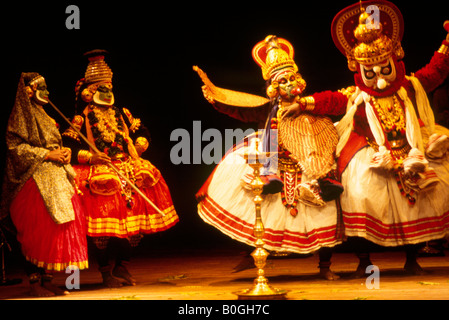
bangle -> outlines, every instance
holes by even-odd
[[[440,47],[438,51],[437,52],[447,56],[449,55],[449,47],[445,44],[443,43]]]
[[[92,153],[86,150],[80,150],[78,153],[77,159],[79,164],[85,164],[89,163],[92,157]]]
[[[300,103],[302,107],[303,105],[303,111],[310,111],[314,110],[315,106],[315,101],[313,97],[312,96],[308,96],[300,99]]]

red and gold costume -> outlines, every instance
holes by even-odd
[[[384,246],[395,246],[418,243],[444,237],[449,234],[449,191],[448,130],[436,124],[426,94],[432,91],[444,81],[449,73],[448,41],[445,40],[428,65],[407,77],[402,59],[404,55],[401,45],[403,30],[403,21],[401,13],[395,5],[387,1],[367,1],[362,3],[367,12],[357,3],[342,10],[334,19],[332,25],[332,36],[337,47],[347,57],[349,69],[355,72],[355,85],[336,92],[326,91],[309,96],[309,111],[318,115],[345,115],[337,126],[340,138],[337,148],[338,169],[345,192],[340,196],[346,235],[361,237]],[[378,20],[372,16],[368,10],[379,10]]]
[[[89,164],[93,152],[84,141],[80,139],[75,130],[70,128],[63,135],[72,147],[74,166],[78,174],[77,180],[87,212],[87,234],[92,237],[110,236],[121,238],[128,238],[135,235],[153,233],[166,230],[178,222],[178,217],[174,208],[168,187],[159,170],[148,161],[139,156],[148,146],[148,140],[143,137],[137,138],[140,134],[145,133],[145,127],[140,123],[140,119],[134,118],[129,110],[125,108],[118,108],[112,104],[108,105],[95,104],[94,96],[103,86],[107,86],[105,90],[112,89],[112,72],[106,64],[103,55],[99,54],[89,58],[89,63],[84,79],[78,83],[79,100],[84,100],[87,104],[80,114],[76,115],[72,122],[88,139],[94,145],[111,159],[112,163],[150,199],[165,215],[161,215],[144,200],[140,195],[136,193],[105,163]]]
[[[174,226],[179,220],[173,204],[169,189],[159,170],[149,161],[140,156],[149,146],[147,130],[141,123],[140,119],[134,117],[128,109],[115,107],[112,89],[112,72],[104,60],[104,51],[94,50],[88,54],[89,62],[84,78],[76,85],[78,114],[73,118],[72,123],[79,131],[69,128],[63,135],[65,140],[71,147],[73,152],[72,161],[77,174],[77,183],[82,194],[81,198],[86,209],[87,233],[96,245],[96,254],[105,285],[115,287],[120,285],[111,275],[107,250],[111,237],[120,239],[114,242],[118,253],[112,275],[126,280],[127,284],[134,285],[135,281],[124,266],[130,259],[130,247],[137,246],[143,235],[164,231]],[[91,150],[90,146],[79,136],[78,132],[82,133],[96,150]],[[147,199],[134,189],[130,183],[137,187]],[[107,163],[112,163],[121,175]],[[153,207],[158,207],[160,213]],[[147,200],[151,201],[152,205]]]

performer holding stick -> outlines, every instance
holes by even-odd
[[[143,235],[167,230],[178,222],[178,216],[174,208],[168,187],[159,170],[140,156],[149,146],[148,130],[141,124],[140,119],[134,117],[128,109],[116,107],[114,95],[112,91],[112,71],[104,60],[105,50],[95,50],[86,54],[89,62],[84,78],[76,84],[76,103],[78,114],[73,118],[71,127],[64,132],[63,138],[73,151],[72,163],[78,174],[77,183],[82,193],[82,198],[87,214],[87,233],[95,245],[95,253],[104,284],[109,287],[120,287],[122,282],[117,278],[124,279],[126,284],[135,285],[136,281],[128,271],[127,266],[131,258],[131,248],[138,245]],[[113,247],[116,258],[114,269],[110,264],[109,246]]]
[[[82,269],[88,268],[87,245],[85,227],[85,218],[83,208],[76,190],[74,181],[75,173],[70,164],[71,150],[63,146],[62,139],[55,121],[47,115],[43,107],[48,103],[48,92],[45,79],[37,73],[22,73],[19,83],[14,107],[9,118],[6,135],[7,155],[5,181],[3,186],[1,219],[10,217],[17,232],[17,238],[26,261],[25,270],[30,282],[32,296],[49,296],[69,293],[52,285],[52,271],[65,271],[70,264]]]

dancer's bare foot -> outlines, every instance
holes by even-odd
[[[415,259],[411,261],[407,260],[404,266],[405,271],[409,274],[414,275],[425,275],[426,273],[426,271],[422,269],[422,268]]]
[[[355,279],[362,278],[366,277],[366,268],[371,265],[372,265],[372,263],[369,258],[363,258],[365,259],[360,259],[359,264],[356,270],[351,276],[352,279]]]
[[[232,269],[234,270],[233,273],[237,273],[242,271],[250,269],[255,268],[254,261],[254,259],[249,255],[247,255],[240,261],[238,265],[237,265]]]
[[[333,280],[337,280],[341,277],[339,276],[333,272],[328,268],[320,268],[320,276],[326,280],[333,281]]]
[[[135,286],[137,283],[136,281],[129,272],[124,265],[117,265],[112,272],[112,275],[115,277],[119,278],[124,279],[127,285]]]
[[[122,284],[120,280],[115,277],[113,277],[109,270],[108,272],[101,272],[103,280],[103,284],[105,287],[112,288],[118,288],[122,287]]]
[[[35,283],[30,283],[30,296],[37,297],[50,297],[55,296],[55,293],[52,292],[41,286],[40,282],[33,282]]]
[[[49,281],[43,281],[42,287],[49,291],[53,293],[53,295],[61,296],[62,295],[69,295],[70,293],[69,291],[61,289],[58,287],[54,285]]]

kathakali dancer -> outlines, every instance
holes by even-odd
[[[44,106],[48,104],[48,92],[45,79],[37,73],[22,73],[18,86],[15,103],[9,118],[6,132],[7,154],[5,178],[3,186],[1,221],[12,221],[17,233],[17,239],[20,244],[23,255],[26,259],[25,270],[30,282],[32,296],[49,296],[69,293],[51,284],[53,271],[66,271],[66,267],[73,266],[83,269],[88,268],[88,260],[84,210],[75,186],[75,170],[70,166],[71,150],[63,146],[62,140],[57,123],[44,111]]]
[[[112,90],[112,71],[104,60],[105,50],[95,50],[86,54],[89,61],[85,75],[77,84],[76,88],[78,113],[71,122],[88,140],[98,150],[92,150],[73,128],[69,128],[63,134],[64,138],[72,148],[73,153],[72,162],[78,174],[77,182],[82,193],[82,199],[86,208],[87,222],[87,234],[93,240],[96,250],[96,256],[105,286],[113,287],[121,286],[119,278],[124,279],[126,284],[135,285],[136,282],[127,269],[131,256],[131,248],[137,246],[143,235],[164,231],[174,226],[179,220],[167,185],[159,170],[149,161],[142,158],[141,154],[147,149],[149,144],[147,130],[141,123],[140,119],[134,117],[128,109],[116,107]],[[116,259],[114,269],[110,264],[108,246],[115,249]],[[128,181],[115,172],[108,163],[112,163]],[[147,199],[130,186],[130,182],[135,184]],[[147,200],[151,201],[160,211],[159,213]]]
[[[306,98],[310,103],[293,105],[286,114],[300,114],[303,109],[318,115],[345,115],[337,126],[340,138],[337,150],[339,174],[344,188],[341,199],[345,232],[348,237],[360,237],[382,246],[405,246],[406,260],[404,267],[408,272],[419,274],[423,272],[416,260],[417,245],[423,242],[443,238],[449,234],[449,130],[436,124],[426,93],[433,92],[449,75],[449,37],[444,40],[439,50],[435,52],[429,64],[407,77],[403,61],[404,53],[401,43],[403,32],[403,18],[398,8],[389,1],[367,1],[362,3],[366,10],[359,3],[349,6],[336,15],[332,24],[332,37],[338,49],[347,57],[349,69],[354,72],[355,85],[337,92],[325,91]],[[368,253],[359,254],[360,262],[357,273],[363,276],[367,265],[371,264]],[[449,32],[449,23],[445,22],[445,29]]]
[[[342,191],[341,184],[334,178],[336,162],[333,154],[339,138],[331,120],[326,117],[318,117],[305,113],[299,118],[282,120],[278,115],[284,107],[299,99],[306,86],[306,82],[298,72],[298,68],[294,60],[294,49],[287,40],[273,36],[269,36],[254,47],[252,54],[255,61],[261,67],[264,80],[268,81],[267,95],[269,99],[262,97],[216,87],[201,69],[194,67],[204,82],[203,91],[205,97],[218,111],[244,122],[265,122],[265,129],[247,137],[231,149],[217,166],[209,178],[197,194],[199,214],[203,220],[232,238],[252,246],[256,240],[253,231],[255,220],[255,210],[252,191],[249,186],[253,176],[253,171],[243,158],[243,154],[249,151],[252,141],[258,134],[261,139],[260,151],[274,151],[275,155],[265,164],[261,171],[261,177],[265,184],[261,212],[265,231],[264,236],[265,248],[271,251],[306,254],[319,250],[320,256],[319,266],[321,275],[327,279],[332,280],[339,277],[330,271],[331,248],[341,243],[336,200]]]

